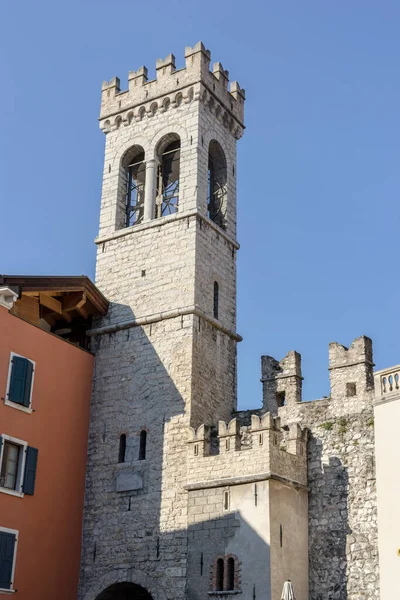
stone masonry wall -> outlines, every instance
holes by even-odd
[[[378,566],[376,490],[374,452],[372,352],[371,339],[363,337],[356,339],[348,349],[336,343],[330,345],[329,354],[330,361],[331,397],[310,402],[290,402],[277,410],[283,426],[292,422],[297,422],[310,431],[308,447],[309,519],[310,600],[374,600],[379,598],[379,570]],[[265,410],[276,404],[274,388],[270,379],[264,389],[264,402]],[[293,386],[296,380],[293,373],[287,372],[289,386]],[[280,372],[279,363],[276,363],[276,373]],[[297,385],[302,385],[297,373]],[[280,389],[286,384],[281,380]]]
[[[93,390],[89,441],[80,597],[91,600],[109,584],[119,581],[119,574],[128,568],[138,576],[131,576],[152,593],[154,598],[180,598],[184,597],[186,565],[186,523],[187,500],[184,486],[186,479],[186,434],[189,418],[184,405],[190,402],[193,325],[193,316],[189,315],[181,319],[170,319],[145,327],[137,327],[98,337],[96,341],[96,362]],[[139,436],[143,428],[147,433],[146,460],[139,460]],[[119,439],[122,433],[127,437],[126,461],[118,464]],[[117,485],[122,476],[123,487],[117,492]]]

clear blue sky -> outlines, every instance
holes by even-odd
[[[273,0],[132,1],[74,0],[67,2],[21,0],[0,3],[1,132],[0,137],[0,273],[18,274],[94,274],[95,253],[94,238],[97,233],[104,139],[98,125],[101,81],[118,74],[125,88],[128,72],[146,64],[153,76],[156,58],[175,53],[178,67],[183,65],[184,47],[202,40],[212,52],[212,60],[221,62],[246,90],[246,133],[238,145],[238,213],[240,250],[238,261],[238,330],[245,339],[239,346],[240,406],[253,407],[260,403],[260,354],[269,354],[281,359],[290,348],[302,352],[306,400],[328,394],[327,347],[331,340],[347,345],[361,333],[373,337],[377,368],[400,363],[400,339],[398,330],[399,278],[400,22],[400,3],[395,0]]]

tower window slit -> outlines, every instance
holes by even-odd
[[[121,434],[119,442],[119,450],[118,461],[119,463],[123,463],[125,462],[126,448],[126,434]]]
[[[213,305],[213,315],[215,319],[219,319],[219,284],[216,282],[214,282],[214,286]]]
[[[140,433],[139,454],[139,460],[145,460],[146,456],[147,431],[143,430]]]
[[[228,491],[225,491],[224,494],[224,510],[227,511],[229,510],[230,506],[230,496]]]

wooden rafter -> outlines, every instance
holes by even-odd
[[[44,306],[49,309],[58,314],[62,314],[63,311],[62,304],[60,301],[47,294],[40,292],[39,297],[39,301],[42,306]]]

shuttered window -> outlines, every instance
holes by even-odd
[[[7,396],[7,400],[26,407],[30,407],[32,385],[34,366],[33,362],[23,357],[15,355],[12,355],[11,364],[11,371]]]
[[[13,569],[15,557],[16,534],[0,530],[0,589],[11,590],[12,586]]]

